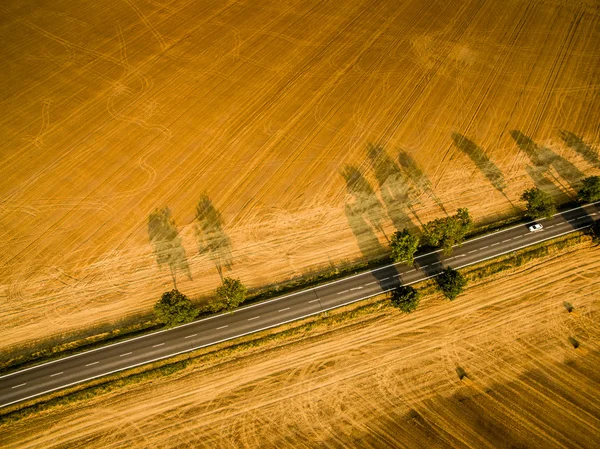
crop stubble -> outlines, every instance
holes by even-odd
[[[330,327],[315,327],[301,340],[288,344],[282,339],[264,349],[235,354],[228,359],[193,366],[180,373],[62,408],[3,427],[6,447],[59,447],[85,444],[91,447],[314,447],[320,443],[322,447],[593,447],[600,437],[600,408],[597,401],[600,328],[598,324],[600,249],[583,244],[576,251],[537,261],[477,284],[452,303],[437,297],[425,299],[418,311],[406,316],[390,308]],[[574,308],[570,313],[564,305],[567,299]],[[571,341],[577,340],[580,346],[575,350]]]
[[[403,213],[415,224],[443,214],[438,202],[448,211],[467,206],[478,220],[510,215],[521,191],[533,184],[525,168],[532,163],[509,134],[515,129],[572,163],[584,174],[597,174],[599,169],[560,139],[559,130],[569,131],[595,152],[599,139],[599,18],[593,2],[511,1],[413,2],[201,2],[83,2],[65,7],[52,1],[33,6],[7,2],[0,6],[3,72],[0,87],[2,114],[0,130],[0,230],[1,234],[0,319],[3,329],[3,348],[147,311],[162,291],[171,287],[167,270],[157,268],[146,231],[147,217],[156,207],[169,206],[181,231],[193,279],[178,278],[178,288],[192,296],[207,295],[220,280],[209,257],[197,254],[193,225],[195,204],[205,192],[224,217],[224,230],[232,243],[233,269],[224,274],[240,278],[251,287],[282,280],[335,263],[376,255],[387,241],[382,231],[349,225],[344,206],[355,202],[340,173],[349,165],[356,166],[377,192],[377,201],[392,209],[381,194],[367,154],[368,143],[380,144],[396,164],[400,150],[411,155],[432,183],[434,195],[405,181],[411,191]],[[499,192],[451,140],[454,131],[476,143],[497,167],[507,185]],[[545,173],[563,198],[574,193],[562,175],[552,168]],[[393,230],[393,217],[385,217],[382,228],[388,236]],[[376,237],[367,241],[363,231]]]

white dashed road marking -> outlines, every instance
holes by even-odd
[[[132,352],[128,352],[128,353],[121,354],[120,357],[126,356],[132,354]]]
[[[193,335],[186,336],[185,338],[187,339],[188,338],[192,338],[196,336],[197,336],[197,334],[193,334]]]
[[[308,302],[311,303],[318,301],[318,299],[315,299],[310,301]]]
[[[249,318],[248,321],[254,320],[260,318],[260,316],[256,316],[256,317]]]
[[[18,388],[23,386],[27,384],[25,383],[18,385],[12,387],[12,389]]]
[[[216,328],[218,330],[223,329],[228,327],[228,325],[226,325]]]
[[[277,312],[282,312],[290,309],[290,307],[286,307],[288,308],[281,309]]]
[[[163,345],[166,343],[159,343],[161,344],[153,345],[153,347],[158,347]]]
[[[60,373],[56,373],[50,376],[51,377],[53,377],[63,374],[63,372],[58,372]]]
[[[377,281],[375,281],[371,282],[364,285],[372,285],[377,283]]]
[[[347,290],[337,293],[338,295],[341,294],[346,293],[350,290]]]
[[[98,361],[84,365],[87,366],[91,366],[99,363],[99,361]]]

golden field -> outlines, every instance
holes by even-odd
[[[380,448],[394,447],[461,448],[544,447],[594,448],[600,440],[600,373],[597,368],[600,361],[600,247],[584,243],[563,253],[540,259],[471,286],[452,303],[437,295],[425,297],[417,311],[405,316],[388,306],[356,318],[313,326],[301,336],[283,338],[252,348],[203,359],[173,375],[139,383],[84,401],[65,405],[0,426],[4,448],[98,447],[102,449],[128,447],[258,448],[351,447]]]
[[[239,278],[252,288],[361,258],[372,258],[385,252],[386,236],[399,227],[412,226],[466,206],[479,223],[514,214],[522,190],[537,184],[562,201],[572,195],[581,177],[600,173],[597,149],[600,142],[600,13],[596,1],[527,0],[379,1],[191,1],[141,0],[26,3],[6,0],[0,6],[0,111],[0,300],[1,352],[29,342],[150,311],[159,294],[172,286],[168,268],[157,265],[148,236],[148,216],[157,208],[169,207],[179,229],[189,271],[178,273],[178,289],[194,298],[206,297],[220,282],[217,264],[225,275]],[[216,255],[197,239],[196,205],[201,198],[213,208],[207,234],[218,239],[226,256]]]

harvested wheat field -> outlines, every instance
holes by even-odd
[[[600,441],[600,321],[600,248],[581,243],[577,250],[539,260],[472,286],[452,303],[439,297],[426,297],[417,311],[406,316],[389,307],[335,324],[314,326],[295,341],[285,339],[190,366],[177,374],[129,387],[83,402],[70,404],[1,427],[5,447],[87,447],[110,448],[132,447],[283,448],[315,447],[334,448],[359,447],[471,447],[475,448],[546,447],[595,448]]]
[[[142,0],[65,2],[4,0],[0,6],[0,60],[3,67],[0,88],[0,326],[3,330],[2,351],[37,340],[148,312],[161,293],[173,287],[169,267],[158,265],[149,238],[149,216],[158,210],[173,220],[181,234],[170,242],[179,248],[174,269],[179,290],[195,299],[206,298],[220,282],[219,274],[237,277],[252,289],[361,258],[372,258],[384,253],[389,233],[467,207],[479,223],[513,215],[522,190],[536,184],[562,201],[573,196],[581,177],[600,173],[600,14],[597,1],[528,0],[378,1],[352,0],[341,2],[247,0],[243,1]],[[171,234],[150,230],[155,243]]]

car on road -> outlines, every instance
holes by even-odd
[[[543,229],[543,225],[536,223],[537,224],[530,225],[528,228],[530,232],[534,232],[539,231]]]

